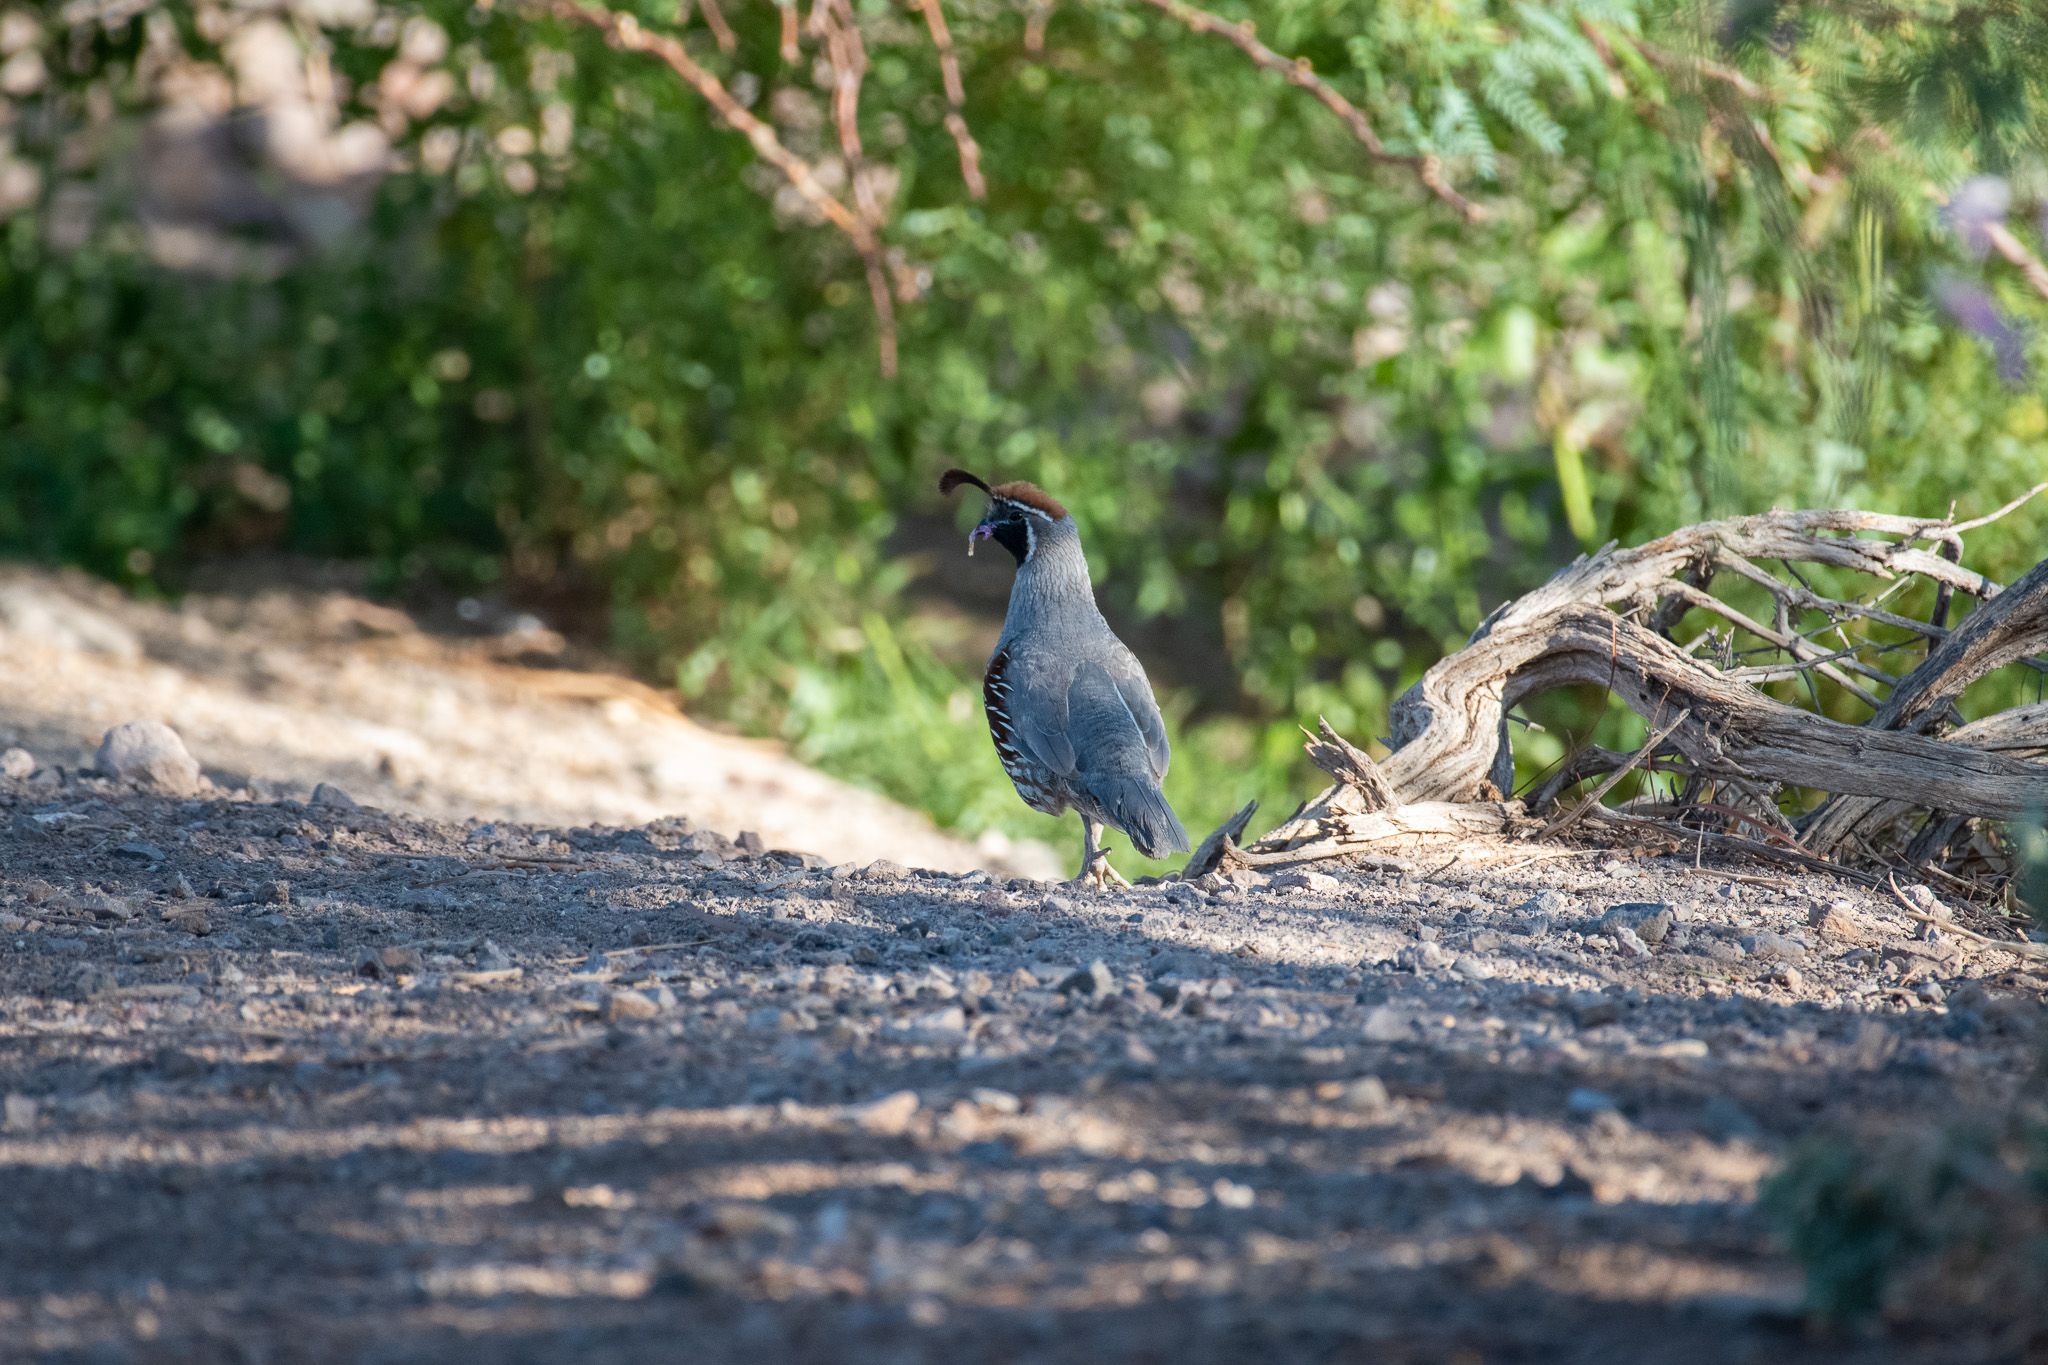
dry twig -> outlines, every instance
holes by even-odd
[[[645,30],[635,17],[575,0],[529,0],[535,7],[556,17],[598,29],[616,47],[658,57],[699,93],[727,125],[746,136],[758,156],[782,174],[799,195],[847,238],[864,263],[876,318],[881,370],[887,378],[896,375],[898,346],[893,301],[887,288],[883,247],[872,225],[823,186],[812,166],[789,150],[770,126],[745,108],[715,75],[694,60],[678,37]]]
[[[978,200],[986,198],[987,188],[980,166],[980,150],[964,117],[965,95],[958,59],[942,8],[941,0],[915,0],[925,18],[933,44],[938,54],[948,106],[946,126],[957,147],[963,180],[971,197]]]
[[[1538,839],[1553,837],[1569,828],[1600,802],[1626,775],[1652,756],[1677,728],[1689,718],[1691,712],[1681,710],[1677,716],[1650,735],[1636,752],[1617,767],[1573,809],[1554,819],[1535,835]]]

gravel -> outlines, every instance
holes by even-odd
[[[1994,949],[1921,939],[1890,898],[1818,877],[1782,889],[1730,884],[1691,863],[1595,847],[1529,865],[1525,847],[1462,847],[1458,863],[1313,869],[1336,883],[1098,892],[860,861],[844,873],[702,829],[450,823],[344,803],[173,797],[90,775],[0,779],[0,1161],[9,1181],[0,1227],[0,1312],[9,1358],[123,1360],[842,1360],[864,1365],[982,1360],[1640,1360],[1787,1360],[1940,1362],[1992,1358],[1998,1342],[1807,1339],[1795,1330],[1798,1283],[1755,1199],[1782,1156],[1817,1133],[1968,1121],[2026,1085],[2041,1044],[2039,983]],[[1840,932],[1811,924],[1815,904],[1840,914]]]

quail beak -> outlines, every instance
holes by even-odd
[[[989,524],[985,522],[976,526],[970,533],[968,539],[968,554],[970,558],[974,555],[976,543],[984,539],[992,538],[994,528]]]

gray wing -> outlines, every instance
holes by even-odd
[[[1164,779],[1170,763],[1170,747],[1162,717],[1143,669],[1133,653],[1118,641],[1107,670],[1123,703],[1128,709],[1146,746],[1154,779]]]
[[[1120,766],[1135,759],[1157,780],[1165,775],[1171,755],[1165,727],[1140,664],[1120,643],[1098,660],[1021,667],[1014,652],[1007,677],[1012,695],[1009,710],[1012,730],[1020,748],[1036,762],[1064,777],[1072,777],[1082,765],[1076,753],[1090,757],[1089,767]]]

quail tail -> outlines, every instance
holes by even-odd
[[[1158,787],[1134,778],[1118,778],[1106,783],[1107,790],[1097,793],[1113,824],[1127,835],[1140,853],[1149,858],[1160,858],[1170,853],[1187,851],[1190,846],[1187,834]]]

